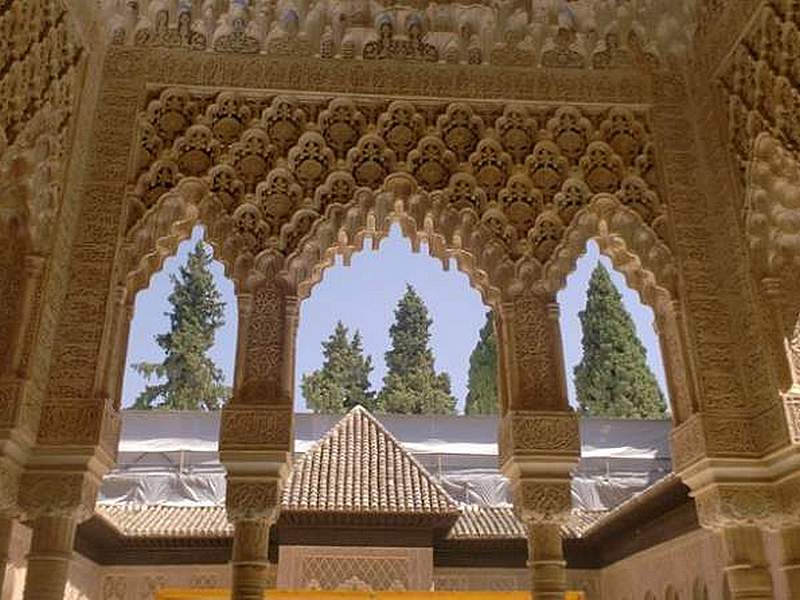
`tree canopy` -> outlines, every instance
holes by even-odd
[[[407,285],[405,294],[400,300],[395,311],[395,320],[390,328],[391,348],[385,354],[387,369],[383,388],[377,398],[377,407],[380,412],[410,414],[454,414],[456,401],[451,392],[449,374],[436,372],[434,366],[434,354],[429,345],[431,320],[426,306],[412,286]]]
[[[364,357],[361,336],[357,330],[349,340],[347,328],[340,320],[326,342],[322,342],[324,361],[321,368],[309,374],[305,374],[302,379],[301,388],[307,407],[318,413],[343,414],[360,404],[370,410],[374,410],[375,394],[370,389],[369,376],[373,368],[370,356]]]
[[[486,321],[479,333],[479,339],[471,354],[469,362],[468,391],[465,403],[465,415],[496,414],[498,411],[497,386],[497,349],[493,318],[493,314],[490,310],[486,315]]]
[[[166,313],[170,320],[170,331],[156,336],[156,342],[165,353],[163,362],[140,362],[131,366],[148,381],[155,379],[160,381],[146,386],[133,404],[133,409],[213,410],[218,409],[231,392],[224,384],[223,373],[207,354],[214,343],[215,333],[224,323],[224,305],[209,268],[212,259],[202,242],[198,242],[189,255],[186,264],[180,267],[178,276],[170,275],[173,290],[167,299],[172,309]]]
[[[585,309],[579,313],[583,331],[583,358],[574,371],[577,400],[583,413],[589,416],[632,418],[660,418],[666,415],[666,402],[655,378],[646,361],[646,350],[637,336],[632,318],[623,305],[621,296],[604,267],[599,262],[590,279]]]

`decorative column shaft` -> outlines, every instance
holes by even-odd
[[[537,600],[563,600],[566,589],[566,563],[564,559],[561,527],[559,523],[547,522],[531,522],[528,526],[529,558],[528,565],[532,572],[532,586]]]
[[[20,507],[32,525],[31,547],[28,556],[24,600],[62,600],[65,592],[77,525],[93,514],[100,478],[97,474],[86,471],[78,472],[29,471],[23,474],[20,484]]]
[[[773,590],[772,581],[764,549],[764,543],[762,531],[758,527],[752,526],[725,527],[720,532],[725,552],[725,565],[724,569],[731,600],[773,600]]]
[[[268,552],[269,530],[272,520],[264,517],[247,520],[241,520],[234,522],[234,538],[232,556],[232,600],[262,600],[264,591],[267,587]]]
[[[780,542],[780,567],[785,579],[790,598],[800,598],[800,525],[783,529],[779,532]]]
[[[568,404],[557,305],[552,298],[529,293],[512,303],[501,305],[497,330],[500,355],[502,405],[506,411],[501,422],[500,443],[502,470],[511,481],[515,511],[528,530],[529,552],[529,566],[532,572],[532,589],[537,600],[563,600],[566,584],[566,563],[564,559],[561,530],[571,511],[571,473],[580,457],[580,438],[577,417]]]
[[[28,556],[24,600],[60,600],[64,597],[76,530],[79,520],[75,514],[63,514],[61,515],[44,515],[36,518],[32,525],[33,533],[30,552]]]
[[[293,371],[294,342],[297,322],[297,302],[276,282],[269,282],[259,289],[239,296],[239,330],[233,398],[223,409],[220,430],[220,458],[227,471],[226,507],[228,519],[234,526],[234,540],[231,564],[233,600],[261,600],[268,583],[268,554],[269,528],[277,517],[282,484],[287,474],[292,449]]]

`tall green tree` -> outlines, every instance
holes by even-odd
[[[377,398],[377,407],[381,412],[408,414],[454,414],[456,401],[451,392],[449,374],[436,372],[434,368],[434,355],[429,345],[431,320],[424,302],[411,286],[407,285],[405,294],[398,303],[394,322],[390,328],[391,348],[385,355],[387,373],[384,379],[384,386]]]
[[[307,406],[317,413],[341,414],[346,412],[357,405],[361,405],[370,410],[374,410],[375,393],[370,390],[369,376],[373,368],[370,356],[364,357],[360,333],[356,331],[352,338],[348,340],[348,329],[339,321],[327,341],[322,343],[324,360],[322,368],[303,376],[301,387]]]
[[[155,379],[160,381],[146,386],[133,405],[134,409],[213,410],[219,408],[230,392],[224,381],[222,372],[207,354],[214,343],[215,333],[224,323],[224,305],[209,268],[212,258],[200,241],[189,254],[186,264],[180,267],[178,275],[171,275],[170,280],[174,288],[168,298],[171,308],[166,314],[170,319],[170,331],[156,336],[156,341],[166,355],[161,363],[141,362],[131,366],[148,380]]]
[[[579,313],[583,331],[583,356],[581,362],[574,370],[577,399],[583,413],[590,416],[633,418],[660,418],[666,415],[666,405],[664,397],[652,372],[646,362],[646,350],[636,335],[634,323],[623,305],[621,296],[604,267],[598,263],[590,278],[585,309]]]
[[[465,404],[465,415],[496,414],[498,411],[497,388],[497,349],[493,318],[493,314],[490,310],[486,315],[486,321],[479,333],[479,339],[471,354],[468,381],[468,391]]]

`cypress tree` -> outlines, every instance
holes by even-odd
[[[378,410],[388,413],[413,414],[454,414],[456,402],[450,391],[450,377],[445,373],[436,373],[434,367],[434,354],[429,346],[430,336],[429,328],[432,323],[425,305],[412,286],[407,285],[406,292],[399,302],[395,311],[395,321],[390,328],[391,348],[385,355],[387,371],[384,381],[384,386],[377,399]]]
[[[327,341],[322,343],[324,360],[322,368],[303,376],[301,387],[307,406],[317,413],[336,414],[343,414],[357,405],[362,405],[368,409],[374,409],[374,392],[370,391],[369,375],[372,370],[371,357],[364,357],[361,337],[358,331],[348,341],[348,329],[339,321]]]
[[[231,392],[223,383],[223,373],[206,354],[213,345],[217,329],[224,325],[224,303],[208,268],[212,260],[203,243],[199,241],[189,255],[186,264],[180,267],[178,276],[170,275],[173,288],[168,300],[172,308],[166,314],[170,319],[170,331],[156,336],[156,341],[166,355],[161,363],[143,362],[132,364],[133,368],[148,380],[155,378],[161,382],[147,385],[132,405],[133,409],[210,410],[218,409]]]
[[[659,418],[665,416],[666,408],[665,399],[646,361],[646,350],[636,335],[634,323],[622,303],[621,296],[604,267],[598,263],[590,278],[585,309],[579,313],[583,331],[583,356],[581,362],[574,370],[577,399],[582,412],[589,416],[632,418]]]
[[[479,333],[479,339],[471,354],[468,381],[468,391],[465,404],[465,415],[495,414],[498,412],[497,389],[497,350],[493,319],[493,314],[490,310],[486,315],[486,321]]]

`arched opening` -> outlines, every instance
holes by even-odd
[[[573,473],[573,504],[586,511],[611,511],[671,473],[670,438],[672,423],[669,417],[669,402],[659,335],[654,328],[654,314],[594,240],[588,240],[585,253],[579,257],[558,296],[569,401],[581,416],[581,441],[584,449],[579,468]]]
[[[213,259],[212,249],[204,241],[204,227],[196,226],[189,237],[178,245],[175,254],[163,262],[161,270],[150,278],[148,287],[136,294],[129,331],[120,404],[125,408],[159,408],[193,410],[218,410],[230,395],[228,388],[232,385],[237,333],[237,306],[233,283],[224,275],[224,267]],[[202,373],[205,377],[196,381],[186,381],[181,385],[201,397],[179,399],[187,394],[169,391],[170,378],[179,376],[177,371],[171,372],[165,352],[187,357],[175,369]],[[214,389],[202,390],[203,386],[210,386]]]
[[[426,314],[431,324],[414,332],[428,336],[436,374],[447,374],[450,384],[450,393],[456,401],[452,408],[428,406],[428,414],[450,414],[463,413],[468,392],[470,355],[477,342],[480,329],[485,325],[487,308],[464,274],[452,271],[425,256],[414,252],[398,227],[394,226],[375,252],[361,252],[347,259],[349,264],[345,269],[341,255],[301,305],[296,352],[295,403],[296,409],[322,413],[347,411],[308,400],[314,385],[304,385],[315,371],[319,374],[324,362],[322,343],[331,341],[339,322],[347,331],[339,329],[352,343],[352,336],[357,333],[364,357],[370,357],[369,394],[377,402],[368,402],[366,407],[387,413],[425,414],[425,406],[381,401],[388,370],[385,355],[392,347],[391,326],[400,327],[395,314],[410,288],[421,302],[413,316]]]

